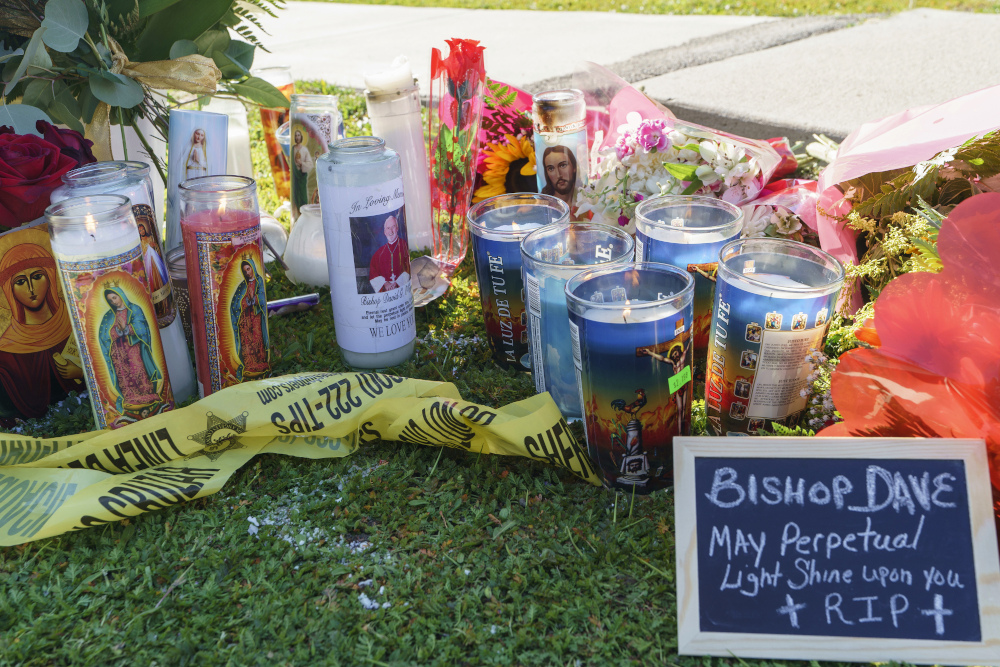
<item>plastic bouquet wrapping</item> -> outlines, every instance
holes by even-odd
[[[819,246],[819,238],[816,231],[817,223],[816,219],[817,181],[794,179],[781,179],[767,184],[756,199],[742,206],[744,216],[743,237],[760,237],[783,238]]]
[[[574,79],[574,85],[584,91],[589,106],[601,104],[610,97],[605,113],[595,113],[590,124],[594,139],[591,149],[591,172],[588,184],[577,194],[580,213],[592,211],[596,220],[621,226],[634,233],[634,211],[638,202],[648,197],[664,194],[711,195],[741,206],[756,198],[781,162],[781,156],[765,141],[750,140],[675,119],[671,114],[612,73],[591,63],[583,76]]]
[[[482,47],[475,40],[451,39],[446,41],[450,49],[446,58],[437,47],[432,52],[429,118],[432,226],[434,245],[433,256],[443,273],[450,276],[466,254],[468,242],[465,219],[472,198],[479,152],[479,135],[486,78]]]
[[[477,166],[476,187],[472,202],[478,202],[491,197],[506,193],[537,192],[536,168],[531,113],[532,99],[531,95],[505,83],[488,78],[479,138],[480,148]]]
[[[987,444],[995,500],[1000,497],[1000,193],[987,193],[970,197],[953,209],[936,234],[938,261],[928,265],[938,271],[912,272],[894,279],[883,289],[874,306],[874,326],[857,335],[870,346],[843,354],[831,380],[833,402],[845,420],[820,432],[820,436],[905,437],[953,437],[984,438]]]

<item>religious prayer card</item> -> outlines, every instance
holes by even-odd
[[[813,660],[900,661],[935,664],[1000,664],[1000,571],[985,443],[978,440],[878,438],[675,438],[679,654]]]

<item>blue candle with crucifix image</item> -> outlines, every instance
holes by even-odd
[[[582,272],[567,283],[566,292],[578,385],[583,406],[588,452],[607,486],[647,493],[672,484],[672,445],[674,436],[690,434],[693,392],[692,369],[692,323],[694,280],[686,270],[658,263],[637,263]]]
[[[548,391],[567,420],[580,419],[583,413],[575,378],[567,306],[564,288],[567,281],[581,271],[598,266],[620,265],[633,261],[634,241],[630,235],[619,229],[597,223],[560,223],[536,229],[521,241],[522,264],[529,319],[528,336],[532,352],[531,365],[537,393]]]
[[[781,239],[753,238],[734,241],[721,250],[709,348],[706,388],[706,407],[709,434],[718,435],[754,435],[774,422],[789,426],[796,425],[807,401],[805,392],[809,388],[807,356],[812,349],[820,350],[844,280],[844,268],[835,258],[821,250],[805,244]]]

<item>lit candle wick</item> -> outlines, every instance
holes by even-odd
[[[630,314],[630,308],[626,307],[623,311],[623,320],[627,325],[627,315]],[[628,306],[630,304],[629,300],[626,300],[626,306]]]
[[[96,222],[91,215],[86,215],[84,222],[87,232],[93,239],[96,233]]]
[[[226,209],[226,204],[227,202],[225,198],[220,200],[219,205],[218,211],[217,213],[220,219],[223,217]]]

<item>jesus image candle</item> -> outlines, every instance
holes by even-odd
[[[117,428],[172,409],[174,398],[142,256],[138,230],[129,198],[119,195],[88,195],[65,200],[50,206],[46,211],[52,248],[67,301],[98,429]]]
[[[181,224],[186,261],[199,390],[203,397],[229,386],[265,376],[270,371],[268,334],[261,234],[255,180],[245,177],[225,175],[195,178],[181,184]]]

